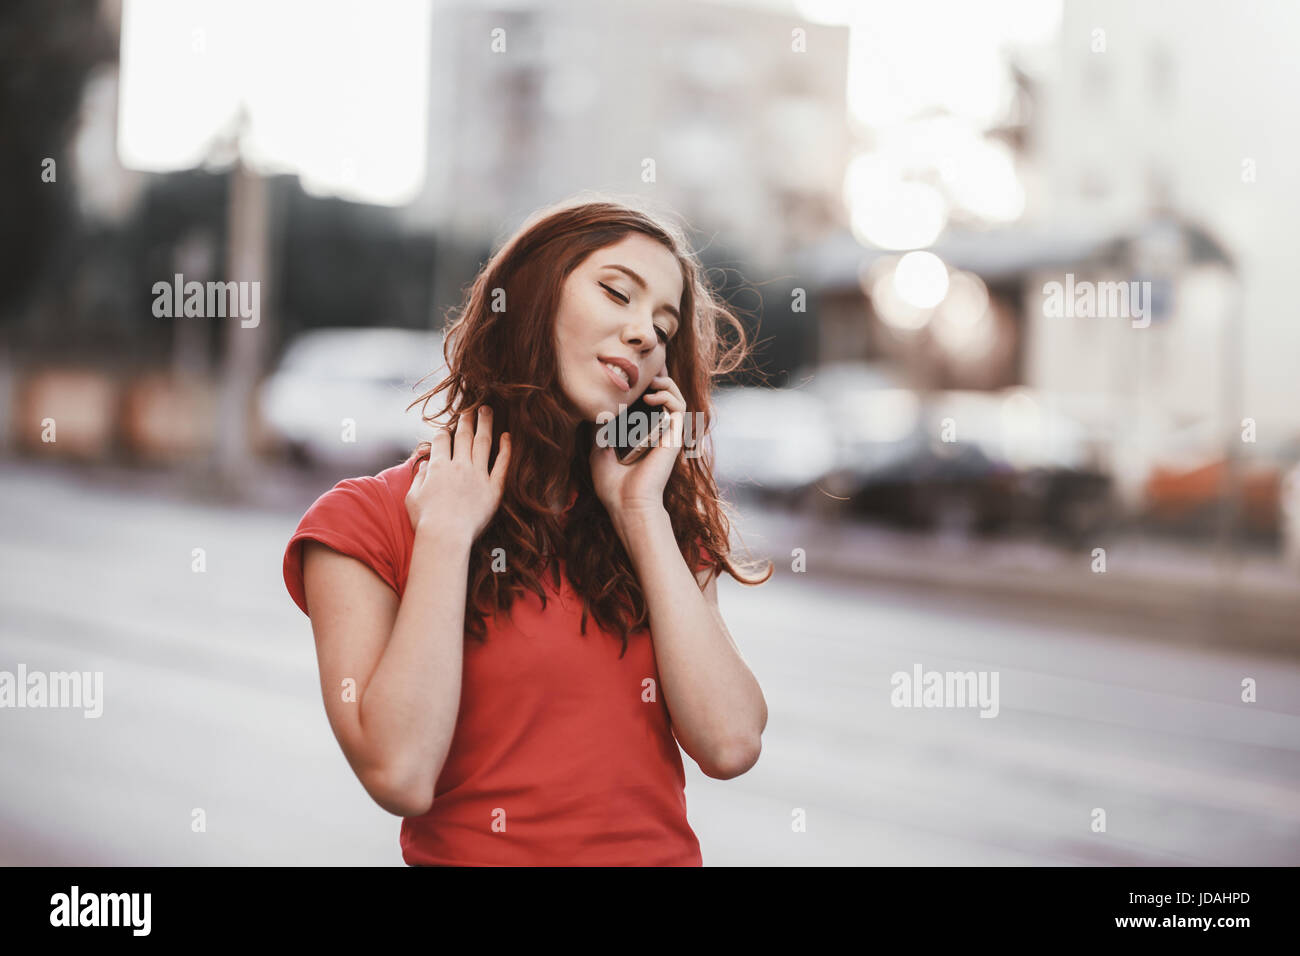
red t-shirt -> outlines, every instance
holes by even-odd
[[[548,597],[544,610],[537,595],[525,589],[508,614],[487,618],[486,643],[465,639],[461,699],[450,750],[435,787],[433,807],[424,816],[403,818],[400,836],[404,862],[415,864],[607,866],[701,866],[699,843],[687,819],[682,758],[671,727],[648,628],[629,634],[626,654],[620,659],[621,641],[588,618],[586,635],[581,634],[582,601],[570,585],[561,559],[561,585],[557,592],[548,575],[542,578]],[[404,500],[412,479],[409,460],[377,474],[343,480],[313,503],[291,537],[283,559],[284,581],[295,602],[306,613],[302,566],[302,541],[311,538],[365,563],[400,596],[406,585],[414,538]]]

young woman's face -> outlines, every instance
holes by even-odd
[[[681,267],[668,247],[642,233],[632,232],[616,243],[594,251],[571,272],[562,287],[555,328],[560,384],[571,403],[580,411],[585,421],[596,422],[600,412],[618,413],[620,404],[629,405],[650,388],[652,378],[665,372],[667,356],[680,329],[678,307],[684,291]]]

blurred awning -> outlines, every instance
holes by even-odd
[[[1204,228],[1172,215],[1159,215],[1127,229],[1074,222],[1027,223],[987,230],[950,228],[928,249],[952,269],[972,272],[988,282],[998,282],[1044,269],[1074,267],[1090,262],[1123,261],[1127,250],[1155,235],[1173,235],[1185,241],[1189,262],[1217,261],[1232,265],[1232,258]],[[877,260],[901,255],[899,251],[865,248],[846,229],[800,251],[795,260],[800,275],[809,276],[811,286],[822,291],[859,289],[859,275]]]

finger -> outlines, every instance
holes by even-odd
[[[668,411],[673,411],[677,406],[677,397],[670,392],[648,392],[641,397],[652,405],[661,405],[667,408]]]
[[[463,459],[467,463],[472,463],[473,458],[472,451],[472,445],[474,436],[472,424],[472,416],[466,410],[459,415],[454,441],[453,460],[459,461]]]
[[[668,412],[685,410],[685,402],[677,396],[670,392],[665,390],[646,394],[643,398],[648,403],[657,405],[662,404]]]
[[[508,432],[503,432],[500,437],[498,453],[489,476],[491,480],[499,490],[504,488],[505,476],[509,462],[512,443]]]
[[[654,449],[670,444],[672,415],[668,410],[664,408],[661,412],[651,437],[651,444]]]
[[[661,390],[655,394],[666,394],[672,398],[672,407],[676,410],[685,410],[686,403],[684,397],[674,381],[665,376],[658,376],[652,382],[652,386],[656,386]]]
[[[671,414],[669,431],[670,435],[668,443],[673,448],[680,448],[682,443],[682,439],[684,416],[684,412],[680,411],[676,411]]]
[[[428,459],[420,461],[412,481],[412,487],[417,493],[422,486],[427,473]]]
[[[481,472],[487,474],[492,442],[492,411],[489,405],[481,405],[478,411],[473,457]]]
[[[449,460],[451,456],[451,436],[449,430],[444,426],[440,426],[435,429],[434,435],[431,441],[431,448],[430,459]]]
[[[674,379],[665,374],[660,374],[652,379],[652,384],[656,384],[660,387],[680,394],[680,390]]]

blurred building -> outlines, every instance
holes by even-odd
[[[776,263],[801,245],[826,233],[842,217],[840,198],[848,147],[845,113],[848,30],[761,9],[681,0],[605,3],[593,0],[550,4],[438,3],[435,9],[431,83],[429,169],[424,194],[401,215],[468,241],[500,236],[537,206],[588,189],[639,194],[675,210],[720,245],[760,265]],[[646,159],[654,160],[654,183],[642,182]],[[797,52],[795,30],[805,31],[807,52]]]
[[[1049,318],[1027,307],[1032,329],[1025,367],[1028,382],[1060,394],[1103,393],[1133,416],[1149,411],[1176,425],[1208,422],[1207,433],[1241,426],[1233,419],[1249,417],[1258,423],[1260,443],[1300,432],[1294,365],[1300,350],[1300,324],[1294,323],[1294,213],[1300,206],[1300,178],[1293,160],[1300,143],[1300,113],[1286,105],[1300,81],[1293,40],[1300,30],[1300,7],[1287,3],[1257,3],[1229,17],[1216,7],[1100,0],[1086,5],[1065,3],[1057,70],[1041,89],[1041,121],[1030,144],[1031,158],[1041,179],[1040,212],[1046,218],[1137,236],[1129,272],[1092,275],[1097,279],[1164,275],[1169,281],[1149,329],[1091,319]]]

